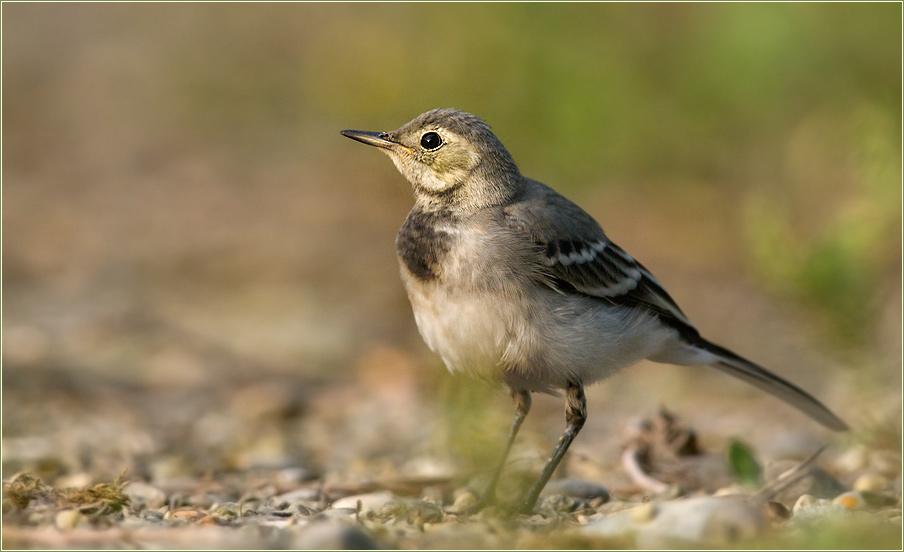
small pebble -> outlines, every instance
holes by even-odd
[[[872,473],[866,473],[859,476],[855,481],[852,487],[854,491],[880,491],[885,489],[889,483],[888,479],[881,475]]]
[[[153,522],[160,522],[165,518],[165,514],[163,512],[152,510],[147,510],[140,513],[140,517],[145,520]]]
[[[377,510],[398,499],[394,494],[388,491],[379,491],[377,492],[348,496],[337,500],[332,503],[332,508],[337,509],[350,508],[358,510],[360,501],[360,511],[371,510]]]
[[[465,513],[478,503],[478,496],[472,492],[468,491],[458,495],[454,502],[447,510],[451,513],[456,514]]]
[[[598,483],[577,479],[557,479],[549,482],[546,486],[541,494],[546,495],[559,494],[571,497],[588,500],[592,500],[600,498],[605,501],[609,501],[609,493],[607,489]]]
[[[861,493],[857,491],[850,491],[837,496],[832,502],[833,504],[840,505],[850,510],[859,510],[866,507],[866,503]]]
[[[802,494],[797,500],[794,505],[792,509],[792,513],[795,514],[800,510],[812,507],[816,505],[818,500],[811,495],[807,494]]]
[[[338,519],[343,519],[356,516],[358,512],[356,508],[329,508],[313,516],[313,520]]]
[[[55,524],[58,529],[65,531],[72,530],[79,524],[83,517],[77,510],[71,509],[65,509],[58,512],[55,517]]]
[[[204,517],[206,514],[200,510],[189,508],[167,512],[164,517],[166,519],[171,519],[189,521],[194,521]]]
[[[242,516],[242,507],[240,504],[233,502],[229,502],[222,505],[217,506],[210,511],[210,516],[217,518],[231,520],[238,518]]]

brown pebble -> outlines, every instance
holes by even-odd
[[[858,510],[866,507],[866,503],[861,493],[856,491],[850,491],[842,494],[834,498],[832,502],[833,504],[840,505],[851,510]]]
[[[217,518],[211,515],[206,515],[197,521],[197,524],[202,525],[220,525],[221,523]]]
[[[190,521],[194,521],[203,517],[206,515],[205,513],[196,509],[182,509],[174,511],[168,513],[167,517],[175,519],[185,520]]]

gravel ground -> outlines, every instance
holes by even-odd
[[[786,427],[774,423],[762,436],[753,431],[740,441],[731,427],[689,408],[703,429],[694,427],[675,412],[638,407],[645,417],[614,413],[615,422],[581,435],[532,516],[512,514],[507,509],[542,464],[560,423],[559,399],[538,400],[535,424],[548,424],[548,429],[527,428],[515,449],[498,505],[470,514],[507,426],[506,395],[494,387],[428,370],[416,356],[385,346],[360,356],[352,379],[309,379],[252,364],[198,340],[178,339],[158,321],[135,319],[125,314],[96,321],[85,349],[110,356],[115,347],[141,350],[159,369],[136,379],[116,370],[117,363],[86,354],[94,369],[66,366],[56,347],[74,347],[20,328],[8,336],[4,353],[3,548],[324,549],[480,549],[655,548],[668,547],[899,548],[901,543],[901,457],[894,423],[839,437],[828,436],[801,417]],[[613,381],[616,395],[640,382]],[[600,409],[600,394],[591,395],[591,420]],[[809,458],[823,443],[829,447],[815,458]],[[474,401],[485,403],[485,412],[475,411]]]

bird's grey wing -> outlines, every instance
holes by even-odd
[[[545,196],[515,206],[511,209],[509,221],[536,244],[536,262],[544,267],[545,284],[562,293],[577,293],[598,298],[605,301],[644,309],[658,316],[661,321],[678,331],[690,349],[691,357],[676,358],[660,357],[660,361],[708,365],[755,385],[800,409],[831,429],[842,430],[847,428],[845,423],[821,403],[803,390],[729,350],[703,339],[675,302],[646,268],[606,237],[595,220],[578,207],[554,192],[545,191]]]
[[[533,197],[512,206],[508,212],[510,224],[516,226],[536,244],[536,262],[543,266],[544,283],[562,293],[577,293],[595,297],[610,303],[634,306],[650,311],[693,342],[700,336],[691,322],[652,274],[641,264],[607,237],[597,222],[581,208],[542,184],[536,183]]]
[[[695,337],[698,335],[691,322],[657,280],[646,268],[613,242],[600,230],[594,237],[552,237],[537,243],[540,247],[539,260],[549,271],[552,277],[548,284],[563,292],[576,292],[596,297],[617,304],[631,305],[652,311],[678,329],[680,333]]]

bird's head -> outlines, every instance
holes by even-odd
[[[347,137],[380,148],[389,155],[398,169],[413,185],[417,198],[428,203],[440,203],[448,207],[463,206],[477,207],[501,203],[516,193],[521,180],[519,172],[509,153],[482,119],[468,113],[454,109],[436,109],[423,114],[396,130],[385,132],[345,130],[340,133]]]

